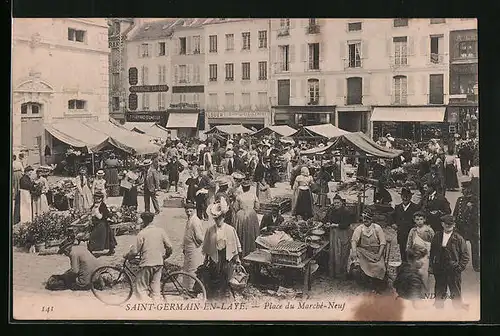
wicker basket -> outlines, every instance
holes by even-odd
[[[291,199],[284,199],[277,203],[260,203],[259,211],[257,212],[262,213],[267,213],[272,212],[276,210],[278,210],[279,214],[282,214],[291,211]]]
[[[286,241],[278,244],[274,250],[270,250],[271,258],[271,262],[274,264],[293,265],[297,265],[306,259],[307,253],[307,246],[305,243],[293,241]]]

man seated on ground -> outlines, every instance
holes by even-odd
[[[100,265],[101,267],[99,260],[88,250],[86,246],[75,246],[74,243],[75,239],[72,235],[61,243],[58,253],[66,255],[70,260],[70,266],[71,268],[61,275],[52,275],[47,282],[46,289],[51,290],[64,290],[68,289],[75,290],[89,290],[90,288],[91,275]]]

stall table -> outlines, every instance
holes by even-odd
[[[311,286],[311,262],[316,259],[320,252],[324,250],[329,244],[329,241],[327,241],[322,243],[320,247],[313,252],[312,256],[308,257],[302,262],[300,264],[294,265],[271,263],[270,254],[264,250],[260,249],[252,252],[244,258],[245,261],[252,262],[269,266],[279,266],[287,268],[298,269],[302,270],[304,274],[303,287],[303,292],[306,294],[310,292]],[[329,264],[333,264],[333,260],[329,260]]]

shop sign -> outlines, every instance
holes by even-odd
[[[131,67],[128,72],[129,78],[129,85],[137,85],[138,81],[138,69],[135,67]]]
[[[460,64],[458,65],[451,65],[450,72],[451,70],[452,74],[477,74],[478,72],[478,65],[476,64]]]
[[[161,117],[163,113],[143,111],[142,111],[140,112],[127,112],[126,115],[126,121],[131,122],[159,122],[161,121]]]
[[[137,93],[143,93],[162,92],[167,92],[169,89],[168,85],[144,85],[140,86],[131,86],[129,89],[130,92]]]
[[[136,110],[138,106],[138,98],[137,94],[133,93],[132,93],[130,94],[129,95],[129,103],[128,101],[129,109],[132,110]]]
[[[265,118],[266,114],[266,112],[247,111],[209,111],[211,112],[206,112],[206,116],[209,118],[215,118],[213,119],[220,118]]]

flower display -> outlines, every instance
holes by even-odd
[[[81,156],[82,154],[82,152],[77,150],[72,149],[74,148],[70,148],[66,151],[65,155],[68,156]]]

